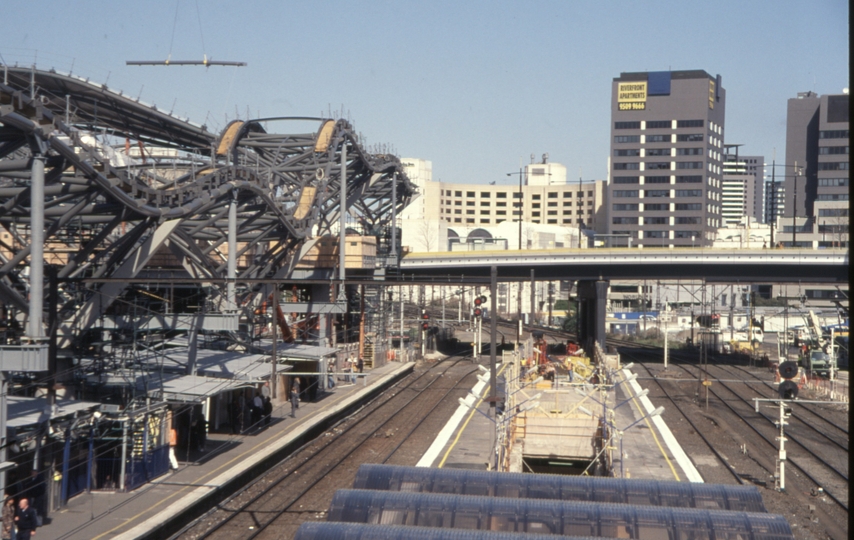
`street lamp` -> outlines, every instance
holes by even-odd
[[[799,166],[795,161],[793,165],[777,165],[775,158],[771,163],[772,173],[771,190],[770,235],[772,249],[775,245],[775,241],[774,237],[777,220],[777,213],[776,208],[777,204],[776,175],[776,168],[793,169],[794,175],[783,174],[782,179],[790,178],[794,178],[793,208],[792,219],[793,233],[792,247],[795,247],[797,227],[796,225],[798,180],[804,172],[804,168]],[[767,163],[763,166],[768,166]]]
[[[507,177],[518,173],[519,179],[519,187],[517,200],[518,210],[518,249],[521,253],[522,247],[522,227],[523,205],[523,177],[527,170],[521,167],[517,173],[506,173]],[[522,288],[521,283],[517,283],[517,318],[518,316],[516,342],[518,351],[518,345],[521,339],[521,331],[520,327],[522,319]],[[527,178],[525,178],[525,184],[527,184]]]

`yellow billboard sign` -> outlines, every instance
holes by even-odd
[[[618,110],[644,110],[647,96],[647,81],[634,81],[632,82],[622,82],[618,83]]]

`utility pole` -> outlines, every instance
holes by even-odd
[[[797,165],[797,160],[794,163],[794,188],[793,211],[792,220],[793,232],[792,247],[795,248],[796,244],[797,222],[796,224],[797,207],[798,177],[799,177]]]

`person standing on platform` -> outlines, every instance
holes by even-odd
[[[175,453],[175,449],[178,444],[178,433],[176,428],[170,428],[169,441],[169,453],[168,453],[171,469],[175,472],[179,467],[179,465]]]
[[[358,358],[357,363],[357,370],[359,374],[363,373],[364,363],[364,361],[360,354]]]
[[[291,408],[291,417],[295,417],[296,409],[300,408],[299,407],[299,384],[298,379],[295,378],[292,387],[290,396]]]
[[[22,498],[19,503],[19,508],[15,518],[15,522],[17,529],[17,540],[27,540],[35,535],[37,524],[37,518],[35,510],[29,506],[29,502],[27,498]]]
[[[16,514],[14,498],[8,497],[4,503],[2,510],[2,540],[14,540],[15,533],[14,524],[15,514]]]
[[[263,412],[263,401],[262,397],[260,393],[256,391],[256,393],[252,403],[252,423],[253,427],[260,427],[260,422]]]
[[[270,425],[271,421],[271,416],[273,409],[272,402],[270,396],[266,396],[264,400],[263,408],[264,422],[265,425]]]

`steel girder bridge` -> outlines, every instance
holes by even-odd
[[[318,118],[269,118],[232,122],[219,134],[100,85],[73,76],[27,68],[3,66],[0,99],[0,298],[7,330],[5,359],[18,358],[24,371],[44,366],[47,334],[55,332],[59,350],[75,349],[89,330],[102,327],[105,315],[128,313],[130,308],[119,305],[134,279],[184,277],[206,284],[205,328],[236,331],[238,316],[250,316],[272,291],[270,279],[287,281],[296,265],[320,237],[334,233],[342,223],[342,210],[366,232],[384,237],[386,250],[394,218],[415,193],[397,157],[366,153],[348,121]],[[145,267],[164,252],[178,263],[178,272],[160,273]]]

